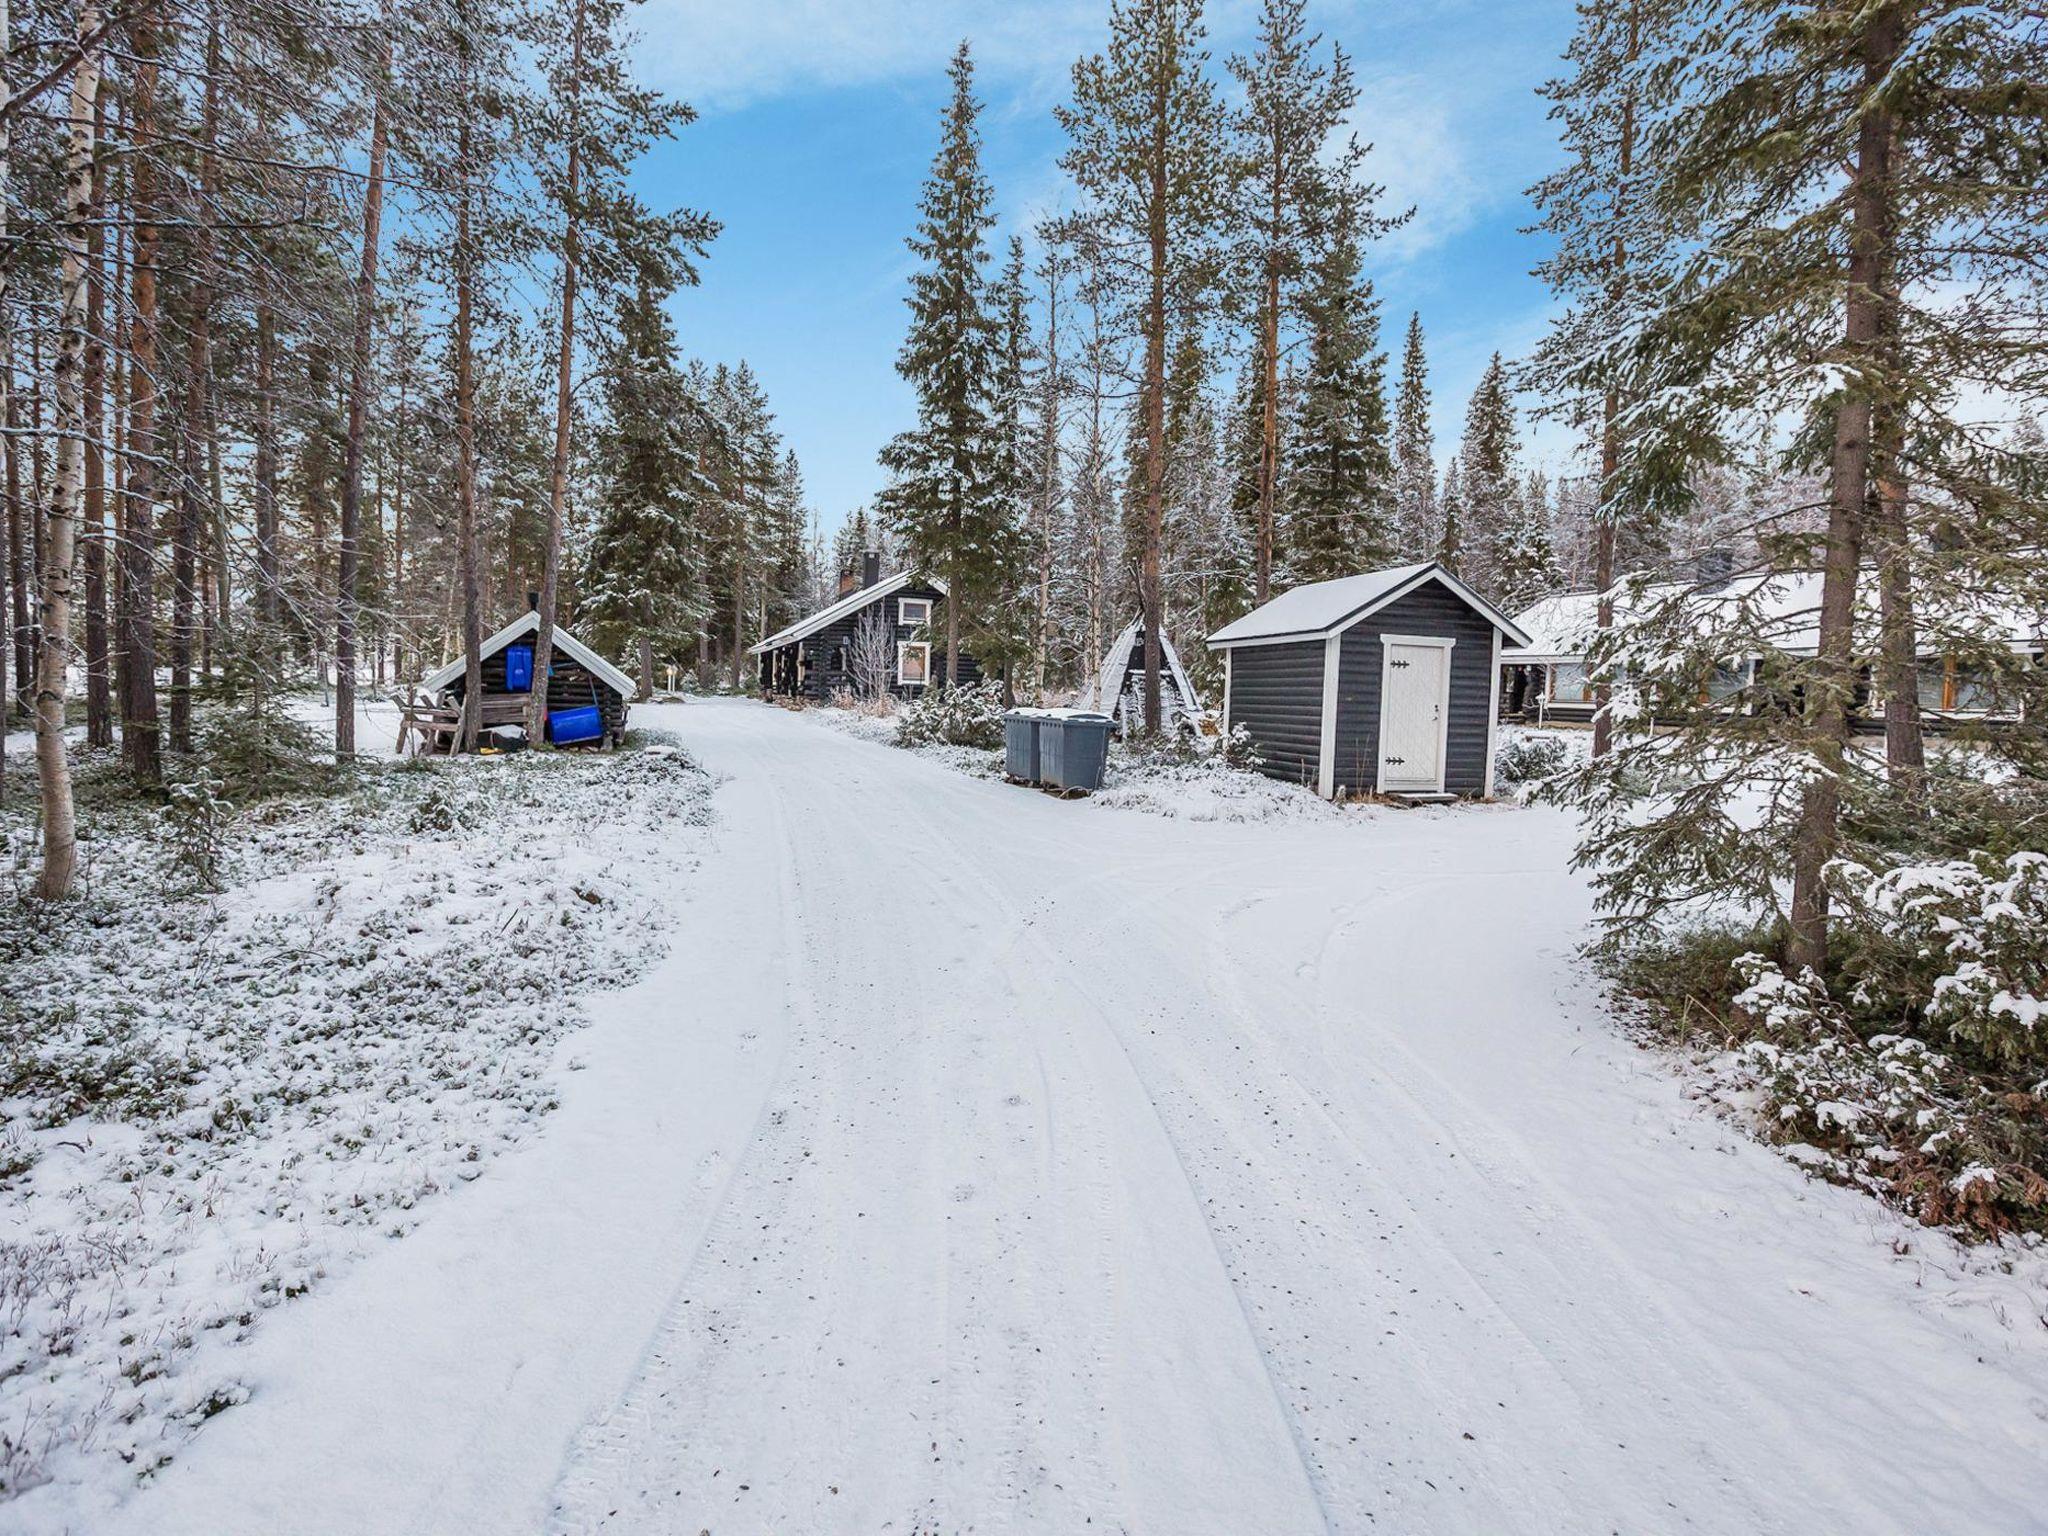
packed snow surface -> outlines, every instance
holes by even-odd
[[[2048,1499],[2048,1349],[2029,1255],[2010,1274],[1801,1171],[1692,1103],[1662,1060],[1620,1037],[1573,950],[1589,914],[1561,813],[1505,807],[1212,823],[1067,803],[737,700],[642,711],[724,779],[668,959],[600,1006],[544,1129],[239,1348],[249,1390],[97,1530],[139,1533],[883,1532],[2014,1532],[2039,1529]]]

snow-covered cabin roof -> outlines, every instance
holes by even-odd
[[[860,588],[811,615],[798,621],[749,648],[748,655],[757,655],[807,637],[824,629],[850,613],[902,590],[922,575],[917,570],[905,570],[870,586]],[[924,577],[926,581],[943,595],[949,595],[948,584],[936,577]]]
[[[1748,573],[1719,583],[1665,582],[1642,586],[1639,598],[1624,584],[1615,588],[1615,612],[1621,619],[1677,600],[1700,614],[1702,622],[1739,604],[1748,610],[1744,622],[1766,647],[1789,654],[1812,654],[1817,648],[1822,574],[1817,571]],[[1597,630],[1597,592],[1560,594],[1535,603],[1514,620],[1530,636],[1527,645],[1504,649],[1500,659],[1507,665],[1548,664],[1583,659]],[[2038,645],[2048,631],[2048,616],[2026,614],[2016,602],[2001,596],[1927,591],[1918,598],[1927,616],[1945,626],[1999,636],[2017,649]],[[1857,586],[1856,625],[1874,641],[1879,618],[1875,574],[1866,568]]]
[[[1524,643],[1528,638],[1515,622],[1437,562],[1430,561],[1295,587],[1212,634],[1206,643],[1214,650],[1247,644],[1326,638],[1340,632],[1427,583],[1436,581],[1492,622],[1511,642]]]
[[[634,697],[639,688],[633,679],[582,642],[559,624],[552,629],[552,645],[576,661],[628,700]],[[529,610],[484,640],[480,649],[480,657],[488,657],[522,636],[538,632],[539,612]],[[422,679],[423,690],[437,694],[462,679],[466,661],[459,657]]]
[[[1114,716],[1121,704],[1123,684],[1133,653],[1141,644],[1142,618],[1131,622],[1111,646],[1086,698],[1087,703]],[[1188,712],[1201,708],[1199,698],[1168,635],[1161,629],[1162,656],[1170,680]]]

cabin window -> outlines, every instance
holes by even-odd
[[[909,642],[899,644],[897,674],[899,683],[914,686],[923,686],[929,681],[931,645],[923,642]]]
[[[830,654],[829,663],[829,670],[834,673],[844,673],[847,669],[847,647],[843,642],[834,646]]]
[[[930,623],[932,603],[929,598],[901,598],[899,602],[899,624],[905,626],[921,626]]]
[[[1563,663],[1551,667],[1550,704],[1569,703],[1590,703],[1594,701],[1594,687],[1582,663]]]
[[[1707,700],[1718,702],[1741,692],[1747,683],[1747,664],[1718,663],[1710,672],[1706,689]]]
[[[1959,663],[1952,658],[1939,662],[1923,662],[1919,669],[1919,700],[1923,709],[1942,712],[1981,713],[1995,710],[1998,704],[1996,680],[1988,670]]]

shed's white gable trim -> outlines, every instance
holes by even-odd
[[[552,645],[579,663],[628,700],[637,696],[639,684],[620,669],[605,659],[558,624],[552,630]],[[529,610],[481,642],[480,659],[493,655],[519,637],[539,630],[539,613]],[[439,693],[464,677],[466,659],[458,658],[424,677],[420,685],[426,692]]]
[[[1219,630],[1205,642],[1213,650],[1325,639],[1342,633],[1432,581],[1446,588],[1519,645],[1530,643],[1525,633],[1513,620],[1439,563],[1428,563],[1295,588]]]

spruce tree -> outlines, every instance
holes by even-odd
[[[1395,547],[1392,488],[1393,460],[1385,396],[1385,359],[1379,347],[1378,302],[1362,275],[1357,212],[1347,207],[1337,213],[1335,228],[1319,260],[1305,305],[1312,338],[1301,385],[1299,413],[1290,442],[1288,530],[1291,575],[1298,581],[1318,581],[1369,570],[1389,562]]]
[[[1463,501],[1459,547],[1464,578],[1491,596],[1498,596],[1505,573],[1503,567],[1504,544],[1515,517],[1519,474],[1516,423],[1506,372],[1500,354],[1495,352],[1484,371],[1469,404],[1459,455]]]
[[[944,604],[945,683],[957,686],[962,612],[995,588],[1015,537],[1011,455],[998,430],[997,399],[1000,329],[986,293],[987,234],[994,224],[991,189],[980,167],[979,104],[973,93],[973,64],[967,43],[961,43],[948,70],[953,89],[941,121],[941,145],[922,193],[918,226],[906,244],[923,265],[911,280],[911,326],[898,359],[898,372],[916,388],[918,425],[886,445],[881,460],[894,478],[880,501],[885,515],[930,571],[948,584],[952,599]]]
[[[1684,85],[1645,133],[1658,214],[1692,235],[1660,260],[1654,305],[1628,336],[1622,388],[1633,405],[1617,478],[1622,494],[1696,483],[1698,466],[1729,462],[1761,424],[1795,423],[1783,464],[1817,481],[1817,503],[1754,523],[1760,580],[1714,602],[1688,591],[1635,592],[1593,658],[1641,696],[1616,717],[1614,752],[1560,786],[1588,815],[1582,854],[1619,933],[1646,915],[1710,905],[1777,924],[1789,966],[1825,973],[1830,963],[1831,869],[1838,858],[1882,858],[1856,831],[1899,794],[1849,742],[1850,714],[1867,667],[1911,649],[1959,658],[2009,707],[2028,713],[2039,679],[2015,664],[1979,594],[1995,585],[2020,606],[2039,606],[2043,576],[2035,558],[2043,509],[2038,489],[2016,495],[1996,483],[1989,432],[1956,383],[2025,396],[2043,346],[2032,294],[2039,280],[2038,95],[2046,46],[2037,26],[2016,10],[1910,3],[1784,6],[1721,0],[1657,61]],[[1877,556],[1881,581],[1903,553],[1903,589],[1916,603],[1871,638],[1865,558]],[[1818,586],[1810,630],[1789,643],[1763,596]],[[1757,655],[1768,659],[1756,683],[1701,707],[1703,680]],[[2032,734],[2004,731],[1975,743],[1984,760],[2036,761]],[[1644,793],[1677,782],[1684,794]]]
[[[653,692],[656,660],[684,663],[708,612],[701,572],[701,533],[695,512],[708,489],[699,477],[694,432],[702,427],[705,405],[691,396],[655,277],[648,273],[614,319],[616,338],[604,356],[600,377],[603,411],[597,459],[603,469],[582,577],[578,621],[593,642],[613,652],[632,649],[643,695]]]
[[[1437,557],[1440,535],[1436,498],[1436,479],[1424,336],[1419,314],[1412,312],[1404,343],[1394,425],[1394,518],[1401,554],[1410,561]]]
[[[1465,504],[1459,456],[1453,455],[1446,468],[1442,489],[1438,501],[1440,518],[1431,555],[1454,574],[1462,574],[1464,565],[1465,519]]]

